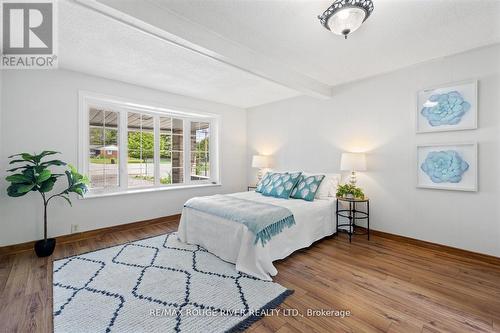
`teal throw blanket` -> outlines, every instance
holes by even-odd
[[[255,245],[259,242],[263,246],[274,236],[282,232],[285,227],[292,227],[295,223],[294,216],[290,210],[284,207],[234,197],[227,195],[212,195],[214,196],[196,197],[187,201],[184,206],[193,209],[211,214],[243,224],[255,235]]]

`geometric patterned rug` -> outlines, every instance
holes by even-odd
[[[53,275],[54,332],[135,332],[238,332],[247,328],[268,310],[276,308],[289,295],[293,292],[276,283],[261,280],[237,271],[233,264],[226,262],[199,246],[186,244],[179,241],[175,232],[78,255],[55,261]]]

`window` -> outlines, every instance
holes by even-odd
[[[173,187],[191,186],[198,184],[218,184],[216,131],[218,120],[217,116],[188,112],[175,111],[155,106],[147,106],[107,97],[100,97],[93,94],[81,93],[80,100],[80,119],[82,135],[80,135],[80,169],[90,177],[90,194],[122,192]]]
[[[206,122],[191,122],[191,180],[195,180],[210,179],[209,147],[210,127],[210,123]]]
[[[160,117],[160,184],[176,184],[183,183],[184,178],[183,173],[184,164],[183,157],[183,120],[169,117]]]
[[[107,111],[95,108],[89,108],[89,167],[88,174],[93,188],[99,189],[110,188],[115,188],[119,186],[118,153],[119,149],[118,138],[118,112]]]
[[[150,186],[155,185],[155,174],[154,147],[155,143],[154,130],[154,121],[153,116],[146,114],[129,112],[127,115],[127,176],[128,187],[133,187]]]

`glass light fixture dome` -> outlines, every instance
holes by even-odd
[[[372,0],[336,0],[322,15],[318,16],[322,25],[327,29],[336,34],[345,36],[346,40],[348,35],[358,29],[362,24],[370,15],[374,8]]]

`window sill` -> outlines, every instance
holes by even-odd
[[[95,198],[124,195],[140,193],[146,193],[166,191],[173,191],[180,190],[197,188],[214,187],[219,187],[223,184],[219,183],[214,184],[210,183],[208,184],[193,184],[189,185],[169,186],[162,187],[146,188],[130,189],[121,191],[111,192],[89,192],[83,197],[78,197],[83,200]]]

